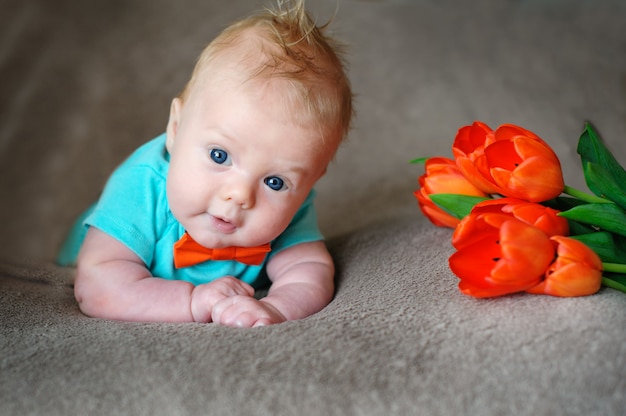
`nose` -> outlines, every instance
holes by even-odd
[[[222,193],[224,200],[231,202],[239,206],[243,209],[249,209],[253,207],[255,203],[254,186],[249,179],[242,175],[236,177],[222,185]]]

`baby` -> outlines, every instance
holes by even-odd
[[[81,224],[84,236],[71,236],[69,242],[78,249],[75,295],[81,310],[88,316],[130,321],[213,322],[229,326],[254,327],[303,318],[321,310],[330,302],[334,291],[334,266],[319,230],[313,205],[313,186],[322,176],[349,128],[352,115],[352,92],[336,46],[304,11],[303,0],[277,6],[229,26],[204,50],[183,93],[172,101],[166,133],[141,146],[112,174],[100,198]],[[255,288],[263,284],[265,275],[272,283],[267,295],[259,300],[254,297]]]

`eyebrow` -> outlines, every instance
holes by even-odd
[[[287,166],[286,168],[282,168],[278,171],[283,172],[286,174],[295,174],[303,177],[312,174],[308,170],[298,165],[293,164],[295,165]]]

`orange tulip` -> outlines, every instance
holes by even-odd
[[[487,193],[496,193],[533,202],[541,202],[558,196],[565,188],[560,163],[557,156],[547,143],[534,133],[515,125],[505,124],[493,131],[485,124],[478,121],[459,129],[452,148],[455,161],[468,180]]]
[[[460,220],[447,213],[433,203],[429,196],[432,194],[444,193],[477,196],[487,196],[473,185],[461,174],[454,161],[441,157],[435,157],[427,160],[425,164],[425,173],[417,179],[421,188],[414,193],[420,208],[426,217],[435,225],[453,228],[458,224]]]
[[[513,198],[488,199],[475,205],[470,214],[478,215],[486,213],[501,213],[509,215],[528,224],[536,227],[543,231],[547,236],[560,235],[569,235],[569,225],[567,219],[557,215],[559,211],[549,208],[537,203],[533,203]],[[453,245],[462,244],[462,240],[472,239],[475,232],[476,221],[469,216],[466,216],[455,229],[452,238]]]
[[[549,145],[533,133],[520,127],[508,124],[500,126],[494,133],[494,142],[488,145],[484,150],[488,170],[482,170],[483,174],[488,175],[499,189],[501,194],[526,200],[532,202],[541,202],[558,196],[564,189],[563,177],[559,159]]]
[[[557,244],[557,258],[549,267],[542,282],[526,291],[530,293],[566,297],[592,295],[600,289],[602,278],[602,262],[595,252],[582,242],[571,238],[560,236],[554,236],[550,238]]]
[[[495,185],[489,178],[484,176],[481,172],[487,169],[486,164],[486,158],[484,152],[485,147],[494,141],[494,134],[491,128],[487,125],[479,121],[475,121],[472,125],[463,127],[459,129],[455,138],[452,148],[455,162],[465,177],[478,188],[482,191],[488,194],[498,193],[499,189]]]
[[[555,248],[547,235],[539,229],[505,214],[492,213],[470,214],[466,217],[472,231],[467,237],[453,242],[458,251],[449,258],[449,265],[454,274],[460,278],[459,288],[462,293],[476,297],[494,297],[524,291],[539,284],[547,268],[554,258]]]

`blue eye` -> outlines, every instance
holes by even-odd
[[[213,161],[218,164],[230,164],[230,157],[229,156],[227,152],[223,150],[218,148],[215,148],[210,150],[210,156]]]
[[[275,191],[279,191],[284,189],[285,187],[284,181],[278,177],[272,176],[273,177],[268,177],[264,179],[264,183],[271,189]]]

